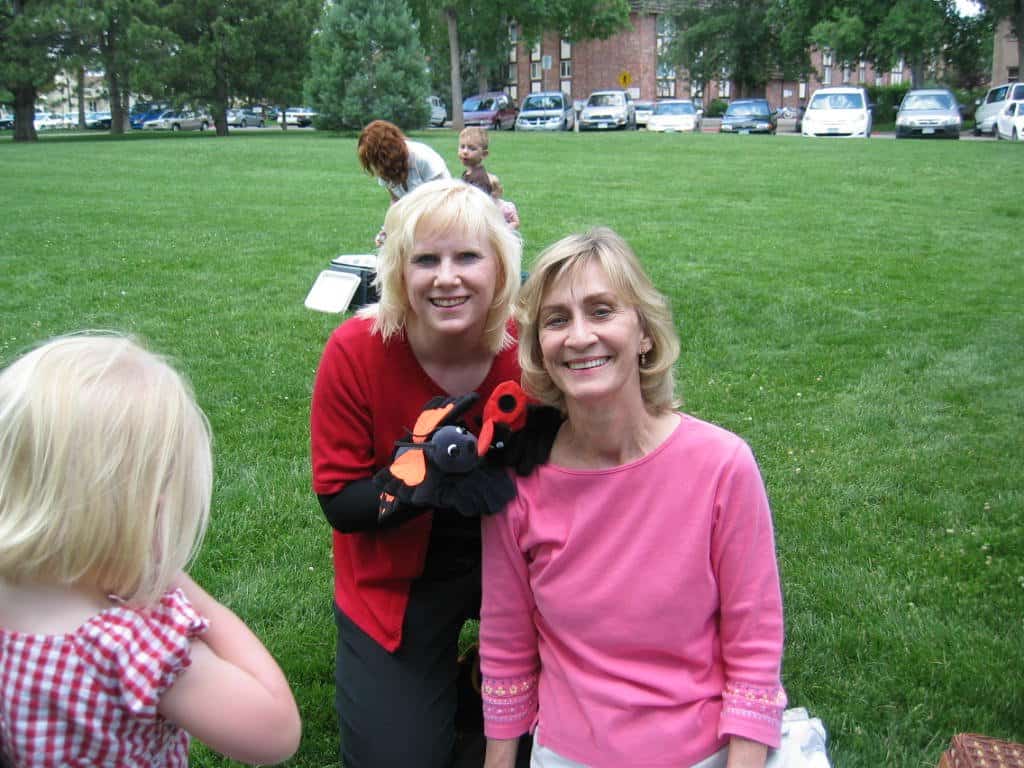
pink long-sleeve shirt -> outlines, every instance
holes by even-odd
[[[483,526],[483,599],[480,635],[486,736],[498,739],[512,738],[539,724],[540,743],[563,756],[596,768],[689,766],[715,752],[734,734],[777,748],[786,698],[780,682],[783,618],[770,508],[756,462],[746,442],[722,429],[681,413],[681,423],[663,444],[637,461],[613,469],[580,471],[548,464],[518,482],[518,495],[504,513],[486,519]]]

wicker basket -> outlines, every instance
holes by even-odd
[[[950,748],[944,752],[939,761],[938,768],[1024,768],[1024,745],[975,734],[962,733],[952,737]]]

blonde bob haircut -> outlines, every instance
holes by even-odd
[[[199,548],[209,516],[212,476],[211,436],[208,423],[184,378],[163,360],[128,337],[102,331],[57,337],[21,357],[0,373],[0,577],[12,582],[33,582],[102,590],[140,606],[155,602]]]
[[[514,342],[507,327],[519,291],[522,247],[519,235],[507,225],[500,210],[491,197],[461,180],[441,179],[422,184],[393,204],[387,213],[384,224],[386,240],[378,255],[376,283],[380,297],[379,303],[360,310],[360,316],[374,318],[373,330],[387,340],[404,329],[410,308],[404,270],[412,256],[417,236],[455,230],[490,244],[498,259],[498,275],[492,303],[485,322],[484,343],[494,354]]]
[[[651,345],[639,370],[642,396],[648,410],[655,413],[667,412],[681,405],[675,394],[674,366],[681,350],[668,302],[654,287],[635,254],[622,237],[609,228],[599,227],[583,233],[568,236],[550,246],[540,254],[528,279],[523,287],[516,313],[520,331],[518,352],[525,391],[544,403],[565,409],[565,396],[556,386],[545,368],[539,338],[539,318],[544,298],[555,283],[563,279],[574,280],[587,265],[596,263],[608,278],[616,294],[637,312],[643,333],[649,337]]]

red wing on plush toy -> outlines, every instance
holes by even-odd
[[[512,432],[522,429],[526,422],[527,397],[518,383],[510,380],[501,383],[494,389],[483,409],[484,420],[478,442],[477,449],[480,456],[485,455],[492,445],[496,425],[502,425]]]

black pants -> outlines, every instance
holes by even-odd
[[[339,717],[342,759],[346,768],[450,768],[454,765],[482,765],[482,735],[458,742],[481,756],[458,759],[455,716],[458,705],[458,637],[466,619],[479,616],[480,574],[478,567],[470,572],[441,579],[419,580],[413,584],[403,626],[403,642],[395,654],[387,652],[335,607],[338,636],[335,678],[336,685],[335,704]]]

